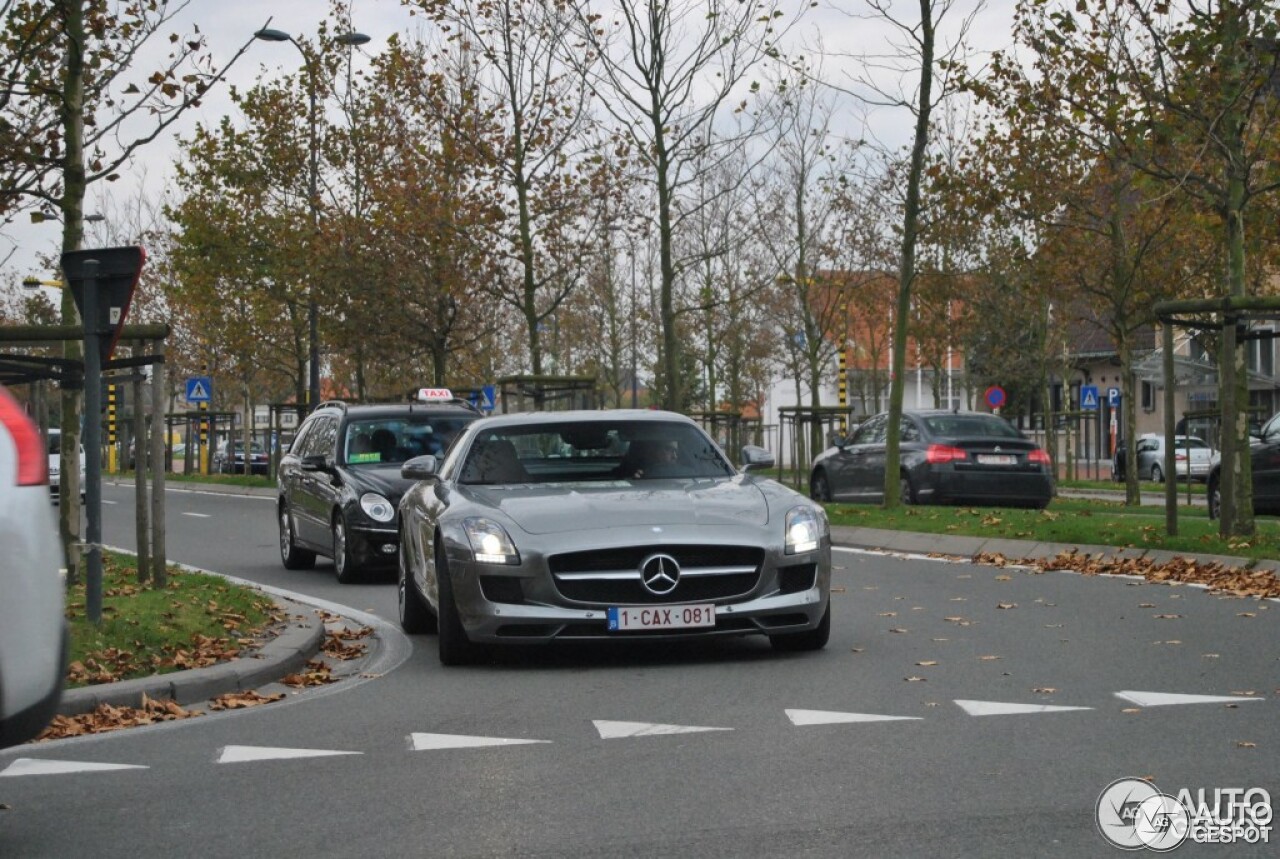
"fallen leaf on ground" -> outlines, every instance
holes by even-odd
[[[895,617],[897,614],[897,612],[881,612],[877,614],[880,617]]]
[[[1003,657],[996,655],[983,655],[978,658],[982,661],[992,661],[999,660]]]
[[[1136,714],[1142,711],[1138,708],[1126,708],[1121,710],[1122,713],[1127,714]]]
[[[1037,687],[1033,689],[1033,692],[1043,694],[1052,694],[1057,693],[1058,689],[1054,687]]]
[[[926,678],[915,676],[911,676],[903,679],[907,682],[926,682]]]
[[[998,603],[997,606],[998,609],[1012,609],[1017,608],[1017,603]]]
[[[924,660],[914,663],[918,666],[927,667],[935,666],[939,663],[935,660]]]
[[[285,693],[277,693],[273,695],[265,696],[253,691],[237,693],[228,693],[213,699],[209,709],[218,711],[225,710],[243,709],[274,702],[285,698]]]
[[[1235,745],[1239,748],[1244,748],[1251,749],[1257,747],[1256,743],[1248,741],[1237,741]]]
[[[1183,616],[1179,614],[1158,614],[1153,616],[1156,619],[1181,619]]]

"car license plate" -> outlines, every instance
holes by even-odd
[[[989,465],[1012,465],[1016,464],[1016,457],[1012,455],[998,454],[978,454],[977,458],[978,464]]]
[[[715,623],[715,605],[702,604],[695,605],[609,607],[607,611],[607,627],[610,631],[689,628],[696,627],[713,627]]]

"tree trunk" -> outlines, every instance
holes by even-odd
[[[884,480],[884,507],[899,507],[902,501],[899,482],[900,450],[900,425],[903,408],[904,382],[908,322],[911,305],[911,293],[915,272],[915,255],[920,207],[921,182],[930,125],[934,28],[929,0],[920,0],[920,74],[915,131],[906,194],[898,294],[895,315],[888,425],[886,435],[886,460]]]

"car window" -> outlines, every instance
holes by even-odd
[[[413,457],[428,454],[442,456],[460,433],[474,418],[462,415],[434,414],[419,412],[410,415],[350,420],[346,427],[342,448],[345,463],[356,465],[402,463]]]
[[[1007,421],[994,415],[976,414],[951,414],[925,417],[923,421],[929,433],[934,436],[953,438],[1022,438],[1021,433]]]
[[[905,442],[913,442],[920,440],[920,432],[916,425],[908,418],[904,416],[900,422],[900,441]]]
[[[60,452],[60,433],[50,433],[48,436],[48,455],[58,455]]]
[[[1159,442],[1154,439],[1144,439],[1139,442],[1137,449],[1138,453],[1155,451],[1160,448]]]
[[[312,421],[303,423],[298,432],[289,444],[288,448],[288,452],[301,456],[307,444],[307,439],[310,434],[310,429],[315,426],[316,421]]]
[[[695,479],[733,476],[737,472],[710,438],[698,427],[678,421],[600,421],[593,422],[557,423],[498,428],[479,433],[469,447],[458,479],[465,484],[554,483],[611,480]]]
[[[1210,449],[1209,445],[1201,439],[1195,438],[1179,438],[1175,440],[1175,446],[1180,449],[1189,449],[1193,450],[1204,449]]]
[[[335,444],[337,420],[325,417],[316,419],[306,431],[300,443],[295,443],[298,455],[303,457],[319,455],[332,456]]]
[[[887,415],[877,415],[869,420],[860,427],[854,437],[853,444],[858,445],[883,443],[885,439],[885,429],[887,425]]]

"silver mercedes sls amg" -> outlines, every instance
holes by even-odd
[[[399,618],[406,633],[437,632],[440,659],[447,666],[475,661],[489,645],[625,639],[674,639],[763,633],[777,650],[817,650],[827,645],[830,629],[831,535],[823,507],[755,471],[773,466],[773,456],[761,447],[744,447],[741,473],[702,429],[686,416],[661,411],[622,410],[537,413],[497,416],[472,422],[442,457],[423,455],[403,464],[402,475],[418,481],[400,501]]]

